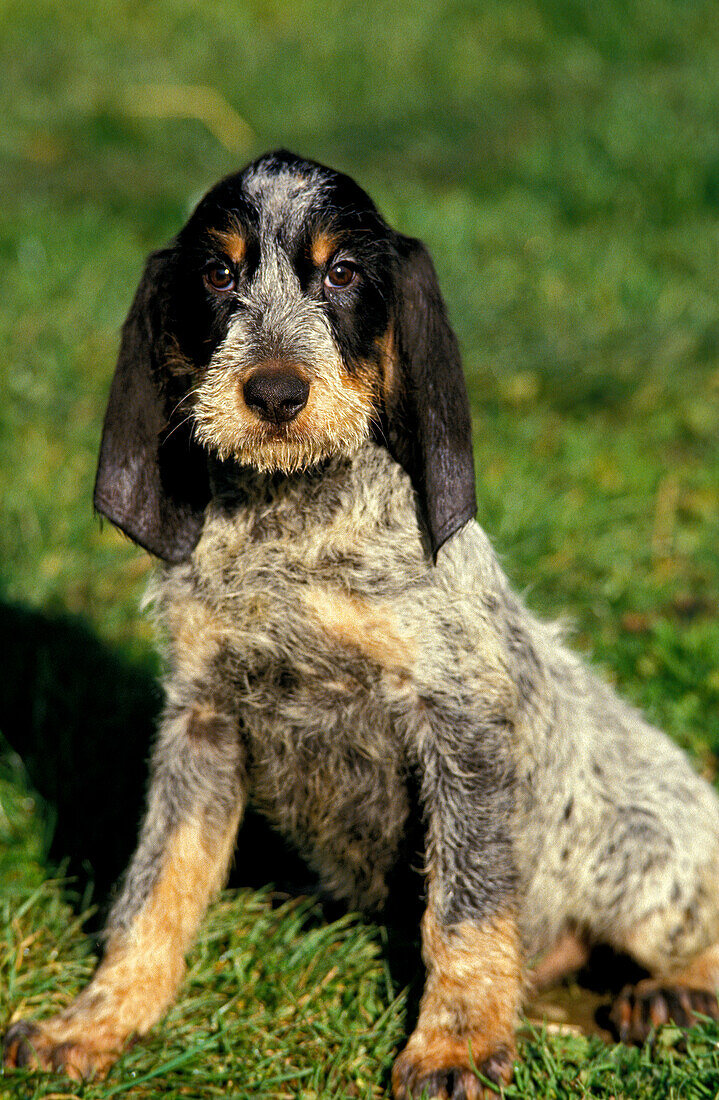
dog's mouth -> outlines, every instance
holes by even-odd
[[[298,431],[298,425],[292,422],[275,422],[263,420],[258,420],[253,424],[252,429],[248,434],[249,445],[255,449],[280,443],[290,445],[301,437],[302,433]]]

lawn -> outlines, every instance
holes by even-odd
[[[702,772],[714,778],[719,750],[719,26],[713,0],[474,0],[320,4],[317,0],[9,2],[0,8],[0,374],[0,644],[6,668],[0,687],[0,1021],[65,1004],[90,972],[99,915],[133,842],[157,697],[151,629],[139,608],[150,565],[149,558],[93,517],[90,501],[101,420],[118,337],[146,253],[172,236],[205,188],[258,153],[281,145],[354,174],[397,227],[429,243],[462,347],[474,415],[479,514],[516,586],[537,613],[567,616],[579,648],[686,748]],[[184,996],[150,1038],[127,1053],[101,1087],[25,1075],[0,1078],[0,1097],[377,1097],[385,1092],[392,1059],[411,1023],[388,932],[352,916],[338,918],[306,895],[310,880],[278,846],[278,870],[252,857],[257,845],[241,835],[234,888],[213,908],[191,957]],[[719,1029],[708,1023],[683,1043],[668,1029],[638,1052],[588,1038],[526,1031],[511,1097],[715,1097],[719,1092]]]

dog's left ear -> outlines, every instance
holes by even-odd
[[[392,392],[387,397],[387,441],[392,454],[408,473],[417,492],[427,525],[434,557],[445,541],[476,514],[475,482],[469,404],[457,341],[449,322],[431,257],[420,241],[397,235],[398,268],[395,280],[395,378]]]
[[[210,497],[205,454],[193,440],[182,400],[187,391],[187,382],[176,379],[167,368],[171,350],[171,316],[176,306],[173,300],[173,249],[167,249],[151,254],[123,329],[120,351],[105,416],[94,495],[95,508],[139,545],[169,562],[186,561],[198,541],[203,522],[204,509]]]

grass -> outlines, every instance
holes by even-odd
[[[719,755],[719,318],[717,306],[719,27],[711,0],[493,0],[483,3],[380,0],[371,7],[349,0],[331,11],[315,0],[235,0],[83,3],[7,2],[0,11],[0,264],[3,292],[0,308],[0,633],[6,668],[0,691],[0,960],[0,1028],[12,1014],[67,1002],[90,970],[92,945],[78,917],[95,895],[100,905],[129,848],[143,781],[143,759],[156,705],[152,635],[137,609],[149,565],[143,555],[93,518],[89,502],[102,412],[122,320],[147,251],[167,239],[213,180],[265,149],[283,144],[357,175],[395,224],[430,244],[463,348],[474,414],[480,518],[533,609],[572,618],[578,645],[682,744],[711,778]],[[58,1079],[0,1077],[0,1096],[378,1096],[405,1030],[403,993],[385,967],[382,930],[352,919],[332,924],[302,899],[282,903],[244,887],[214,908],[192,957],[185,995],[152,1037],[125,1055],[105,1085],[74,1088]],[[640,1052],[582,1039],[528,1035],[509,1097],[714,1097],[719,1091],[716,1025],[693,1032],[686,1050],[666,1031]]]

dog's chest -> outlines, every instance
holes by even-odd
[[[408,584],[407,566],[396,558],[409,553],[419,568],[425,569],[413,509],[406,508],[407,538],[365,536],[367,517],[358,514],[355,492],[345,498],[329,493],[334,505],[311,499],[300,513],[282,501],[264,509],[224,509],[211,516],[191,567],[174,572],[164,596],[170,594],[179,619],[183,601],[201,605],[214,634],[204,675],[215,679],[218,694],[230,690],[247,750],[251,800],[309,856],[330,890],[355,904],[372,905],[383,900],[385,875],[393,863],[407,812],[404,748],[394,728],[386,700],[385,682],[407,674],[414,656],[396,600],[398,578]],[[394,528],[402,517],[402,508],[392,510]]]
[[[390,602],[370,601],[363,593],[342,591],[322,569],[284,572],[275,567],[273,588],[264,598],[244,605],[243,639],[236,638],[238,699],[243,727],[249,742],[251,798],[304,851],[309,852],[331,889],[359,904],[380,899],[406,811],[403,751],[386,706],[383,681],[404,657],[402,637]]]

